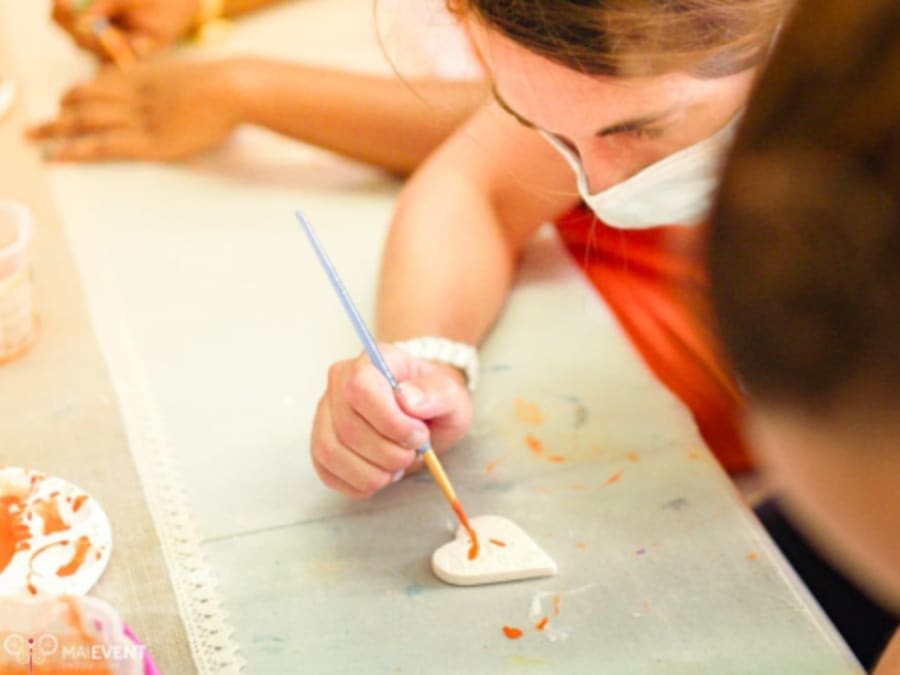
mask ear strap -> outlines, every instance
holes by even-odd
[[[567,162],[575,173],[577,178],[580,193],[584,196],[591,194],[586,174],[581,159],[577,153],[573,151],[571,147],[556,135],[543,129],[537,129],[538,133],[542,135],[563,157]]]

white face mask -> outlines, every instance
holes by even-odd
[[[602,192],[591,194],[588,180],[580,158],[564,141],[549,132],[541,131],[544,136],[565,158],[576,173],[579,193],[598,218],[608,225],[624,229],[642,229],[665,225],[695,225],[707,218],[719,181],[721,169],[742,115],[739,114],[717,133],[698,143],[683,149],[653,164],[626,180]]]

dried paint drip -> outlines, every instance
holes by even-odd
[[[523,636],[523,631],[519,628],[511,626],[503,626],[502,630],[505,636],[509,639],[514,640],[519,639]]]
[[[98,504],[76,487],[60,479],[29,470],[9,467],[0,469],[0,595],[17,593],[84,594],[94,585],[108,562],[111,545],[111,533],[108,520]]]

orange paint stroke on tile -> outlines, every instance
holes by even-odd
[[[508,626],[503,626],[502,630],[507,638],[513,640],[521,638],[523,634],[522,630],[516,627]]]
[[[620,470],[609,477],[606,481],[606,485],[612,485],[620,481],[624,473],[624,470]]]
[[[746,556],[747,560],[753,561],[758,559],[760,557],[759,556],[758,552],[752,551],[754,552],[749,552]]]
[[[490,462],[487,466],[486,470],[488,474],[494,474],[499,464],[506,461],[507,457],[501,457]]]
[[[541,441],[531,434],[525,434],[525,441],[529,448],[532,452],[539,455],[544,452],[544,447]]]
[[[518,420],[523,423],[538,426],[542,425],[546,419],[537,404],[518,398],[515,400],[515,415]]]
[[[626,454],[628,460],[633,463],[638,463],[640,460],[640,455],[636,452],[631,451]]]
[[[554,463],[564,463],[568,461],[566,457],[558,454],[550,454],[546,456],[547,461]]]
[[[580,550],[585,550],[587,547],[585,543],[583,542],[576,542],[576,548],[578,548]]]
[[[560,615],[562,602],[562,595],[555,595],[553,599],[553,610],[554,616],[558,617]]]
[[[543,631],[546,627],[549,622],[549,618],[545,616],[536,624],[536,629],[540,631]]]

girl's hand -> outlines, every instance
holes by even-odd
[[[200,8],[200,0],[92,0],[53,0],[53,19],[82,47],[91,51],[104,60],[109,57],[91,30],[92,21],[103,17],[124,36],[137,56],[141,57],[170,45],[182,37],[193,27]]]
[[[365,354],[354,360],[338,362],[329,369],[327,389],[317,407],[311,439],[311,455],[316,472],[327,487],[357,499],[367,498],[397,479],[413,466],[416,459],[415,450],[429,440],[436,451],[455,445],[465,435],[472,422],[472,404],[461,373],[450,367],[410,356],[395,346],[382,346],[384,356],[400,385],[396,394]]]
[[[139,64],[127,72],[105,67],[94,81],[71,89],[63,98],[57,118],[28,130],[30,139],[50,142],[49,159],[64,161],[137,160],[176,160],[211,148],[221,143],[240,121],[235,97],[231,95],[230,61],[202,63],[176,62]]]

